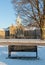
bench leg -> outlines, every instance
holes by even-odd
[[[36,59],[38,56],[37,51],[36,53]]]
[[[8,49],[8,57],[11,57],[11,46],[9,44]]]
[[[8,52],[8,57],[11,57],[11,52]]]
[[[38,57],[37,46],[36,47],[36,59]]]

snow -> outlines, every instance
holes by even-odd
[[[28,58],[29,56],[35,56],[35,53],[32,52],[32,53],[31,52],[14,52],[14,53],[12,52],[12,54],[11,54],[13,57],[17,57],[18,56],[18,57],[21,56],[22,58],[8,58],[8,46],[0,46],[0,65],[45,65],[45,46],[40,46],[38,47],[38,58],[36,59],[36,58]],[[24,57],[25,55],[26,57]],[[27,56],[28,56],[28,57]],[[24,58],[23,57],[24,57]]]
[[[8,65],[2,62],[0,62],[0,65]]]
[[[25,28],[25,30],[36,30],[38,28],[34,27],[29,27],[31,28],[27,27],[29,28]]]

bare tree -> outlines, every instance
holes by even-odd
[[[23,21],[29,22],[30,24],[30,20],[32,23],[32,21],[36,21],[40,28],[41,32],[41,39],[45,39],[45,0],[13,0],[12,3],[14,4],[14,8],[19,14],[20,12],[21,18],[22,16]]]

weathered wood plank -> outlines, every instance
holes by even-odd
[[[38,45],[45,46],[45,40],[35,39],[0,39],[0,45],[34,45],[32,46]]]

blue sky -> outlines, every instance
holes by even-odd
[[[13,3],[12,5],[11,0],[0,0],[0,28],[6,28],[12,24],[15,24],[15,18],[16,20],[15,13],[15,12],[13,8]]]

